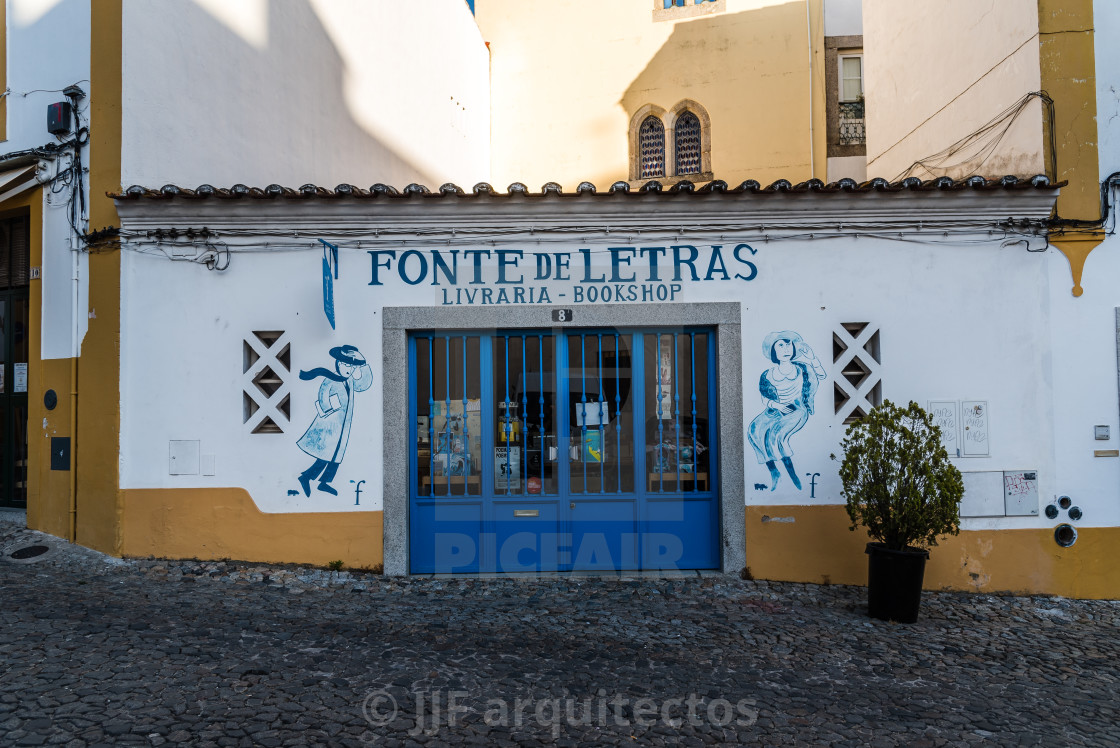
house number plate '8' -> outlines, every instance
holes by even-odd
[[[552,309],[552,321],[557,322],[571,322],[573,319],[573,311],[570,309]]]

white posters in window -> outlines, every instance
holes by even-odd
[[[27,393],[27,381],[28,363],[14,363],[14,393]]]
[[[663,341],[660,353],[659,370],[659,379],[660,385],[659,398],[654,407],[661,409],[657,413],[659,420],[671,420],[673,416],[672,408],[673,386],[672,338],[669,337],[667,343]]]
[[[512,490],[519,490],[520,478],[520,447],[495,447],[494,451],[495,459],[495,469],[494,473],[495,489],[503,492],[508,488]]]

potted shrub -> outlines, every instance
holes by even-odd
[[[858,524],[864,526],[872,540],[865,549],[869,557],[868,591],[869,615],[879,619],[910,623],[917,619],[928,547],[937,545],[939,536],[959,533],[959,505],[964,492],[961,474],[951,463],[941,441],[941,433],[928,413],[912,401],[906,409],[885,400],[866,416],[848,427],[842,444],[844,455],[839,473],[853,532]]]

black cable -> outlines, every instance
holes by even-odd
[[[977,129],[939,152],[915,161],[893,181],[898,181],[911,175],[920,170],[931,176],[937,176],[938,171],[945,172],[973,161],[983,164],[992,154],[1017,120],[1022,114],[1032,99],[1039,98],[1046,110],[1046,122],[1050,146],[1051,176],[1056,179],[1056,153],[1054,147],[1054,102],[1046,91],[1036,91],[1028,93]],[[978,143],[982,143],[974,155],[958,163],[946,165],[948,160]],[[990,135],[990,141],[981,142]]]
[[[1047,222],[1048,227],[1063,229],[1078,229],[1099,230],[1103,228],[1108,219],[1111,207],[1110,194],[1111,187],[1120,184],[1120,171],[1111,173],[1100,185],[1100,217],[1095,219],[1070,219],[1062,218],[1055,212],[1054,216]]]

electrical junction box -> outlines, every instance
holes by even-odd
[[[200,442],[196,440],[171,440],[169,444],[169,475],[198,475],[200,464]]]
[[[68,134],[71,130],[72,114],[72,108],[70,103],[64,101],[55,103],[48,105],[47,120],[47,129],[51,134],[60,135]]]
[[[1038,470],[1018,470],[1014,471],[992,471],[962,472],[964,494],[960,507],[960,517],[1038,516],[1039,512]]]
[[[1039,512],[1038,479],[1038,471],[1030,470],[1023,471],[1004,471],[1004,492],[1005,512],[1006,516],[1037,516]]]

